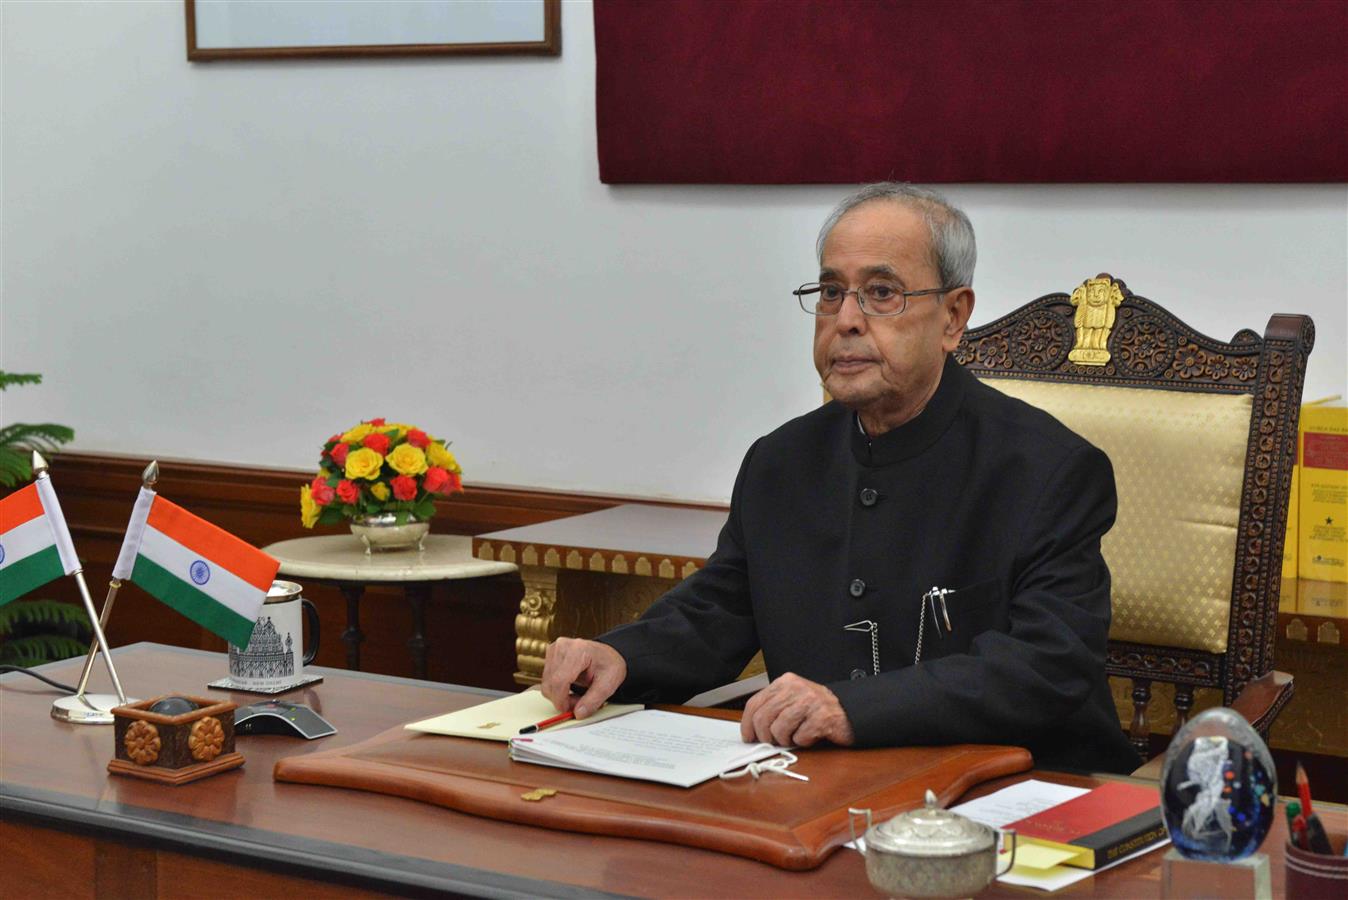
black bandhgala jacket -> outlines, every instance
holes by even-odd
[[[640,619],[599,637],[624,655],[629,671],[617,699],[673,703],[734,678],[760,647],[770,678],[789,672],[828,686],[840,700],[861,747],[972,742],[1025,745],[1041,767],[1126,773],[1141,763],[1123,734],[1107,685],[1103,664],[1111,615],[1109,574],[1099,541],[1113,524],[1117,503],[1109,458],[1049,415],[982,384],[948,358],[937,391],[920,416],[872,441],[859,428],[855,415],[834,401],[792,421],[754,442],[738,473],[727,523],[707,564],[656,602]],[[876,623],[880,674],[874,674],[870,633],[844,627],[867,619]],[[932,588],[948,588],[945,609],[922,599]]]

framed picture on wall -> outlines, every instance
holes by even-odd
[[[185,0],[187,58],[192,61],[325,57],[407,56],[457,54],[509,54],[560,55],[561,45],[560,0],[278,0]]]

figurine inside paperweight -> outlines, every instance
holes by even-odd
[[[1175,849],[1188,859],[1228,863],[1251,855],[1257,850],[1271,829],[1276,803],[1276,773],[1268,747],[1242,716],[1226,707],[1204,711],[1185,725],[1175,736],[1165,756],[1161,779],[1163,819]]]

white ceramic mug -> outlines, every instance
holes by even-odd
[[[319,642],[319,619],[315,605],[300,596],[302,588],[294,582],[277,580],[273,582],[246,649],[231,643],[229,647],[229,671],[231,680],[242,689],[271,690],[293,684],[303,675],[303,667],[314,660]],[[313,645],[305,652],[302,625],[306,617],[308,621]]]

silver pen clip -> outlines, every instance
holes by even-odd
[[[953,630],[946,599],[947,595],[955,592],[955,590],[933,586],[923,597],[930,610],[933,624],[942,638]]]

